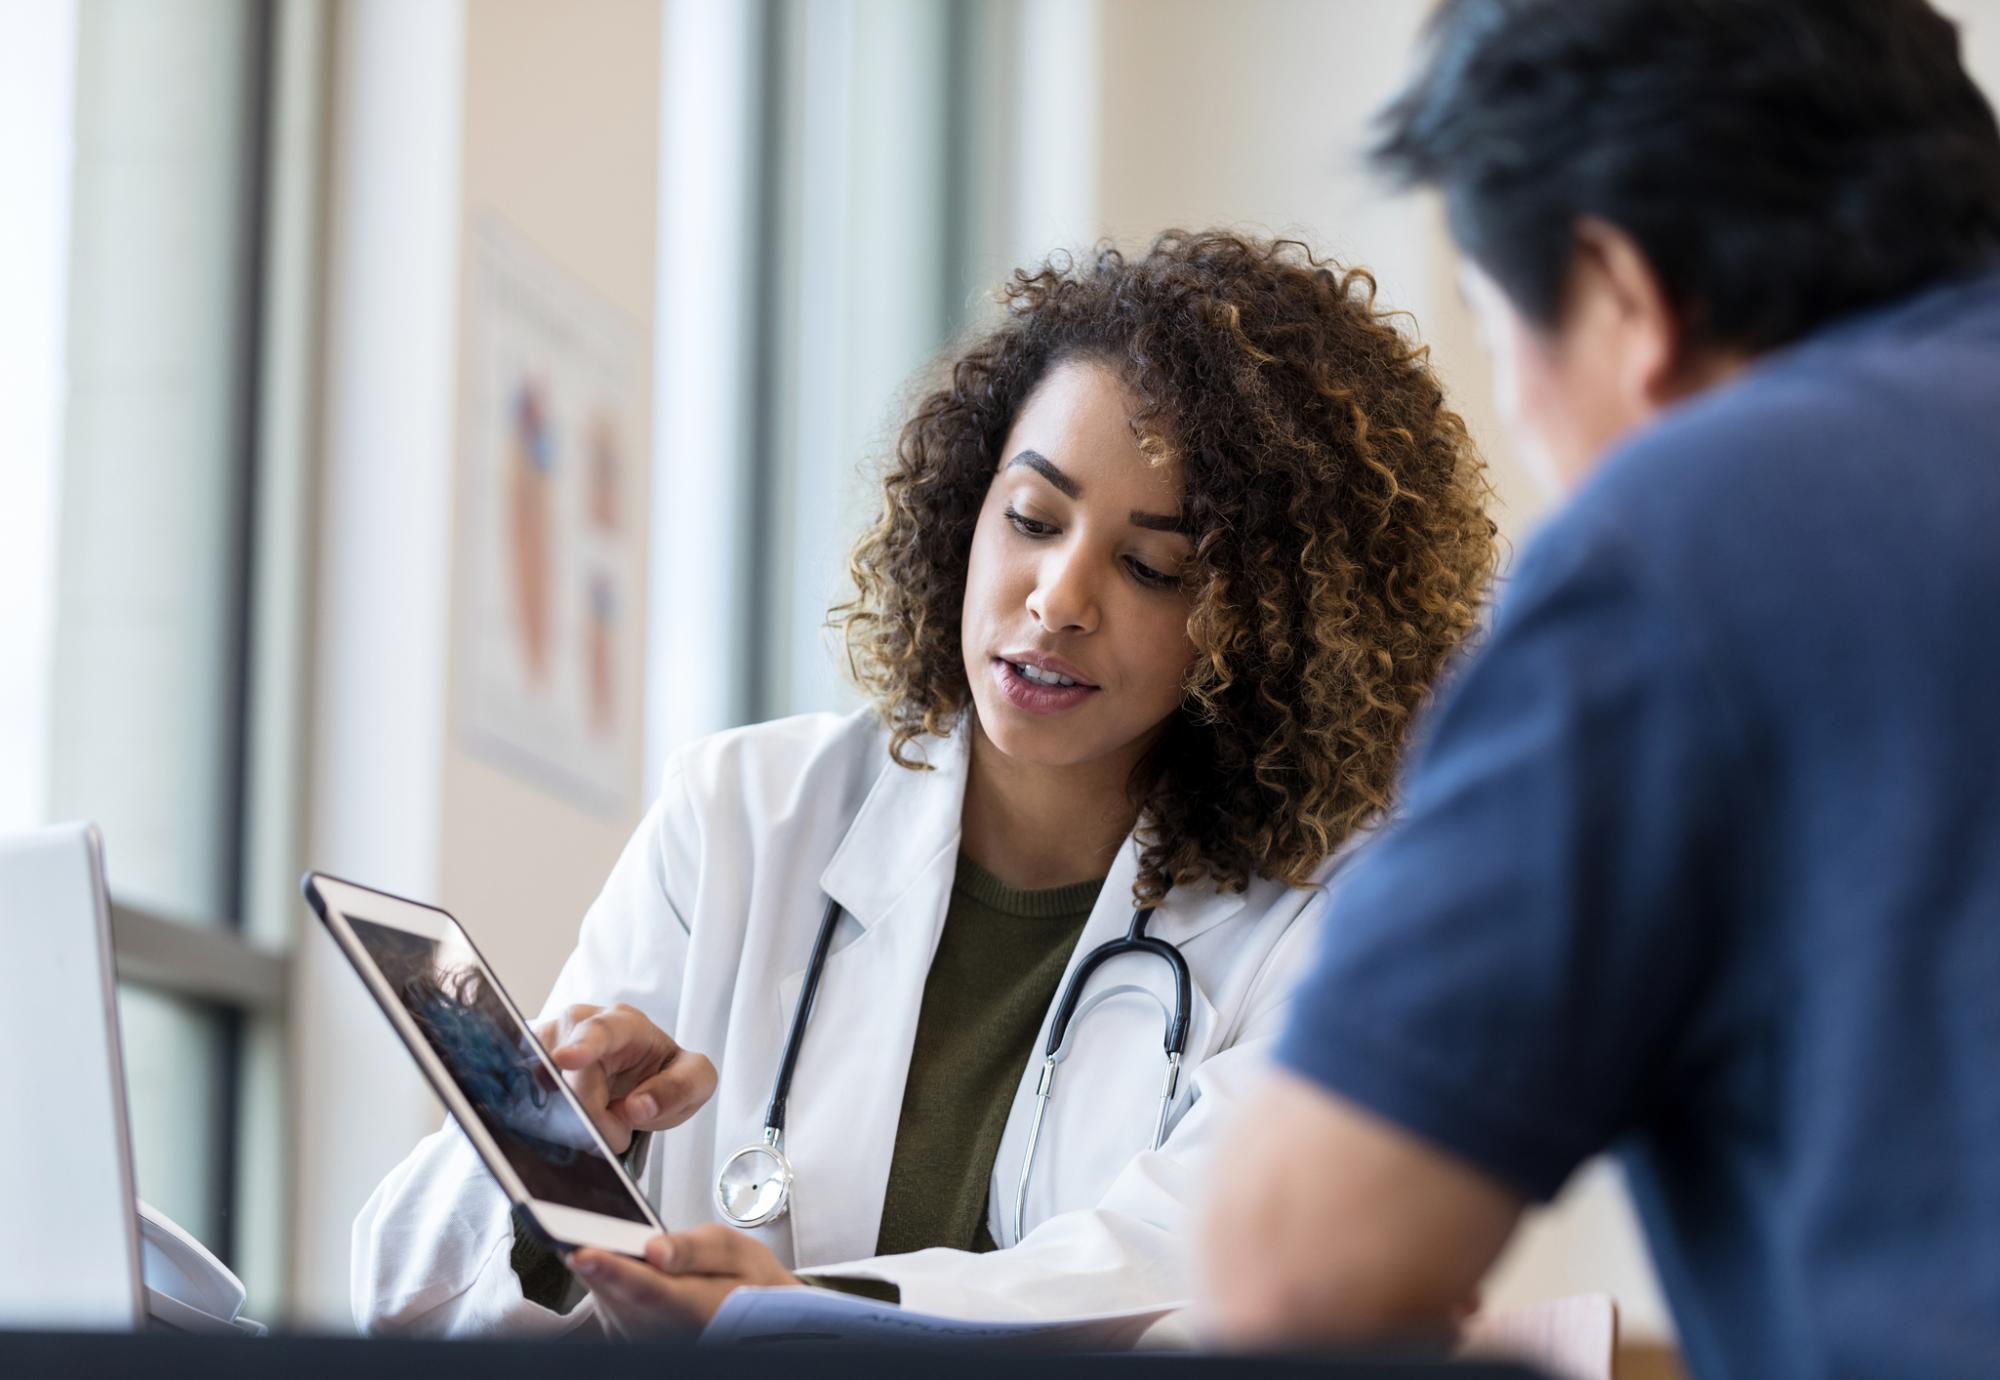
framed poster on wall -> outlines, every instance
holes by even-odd
[[[467,466],[461,486],[462,630],[458,672],[462,733],[469,750],[599,813],[618,817],[630,811],[641,751],[643,716],[635,695],[644,648],[639,594],[645,571],[646,346],[638,328],[494,217],[477,225],[468,280]]]

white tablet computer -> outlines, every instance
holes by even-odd
[[[442,910],[318,873],[307,873],[301,888],[497,1181],[547,1243],[560,1250],[590,1246],[639,1257],[648,1238],[665,1230],[642,1193],[610,1150],[525,1020],[458,923]]]

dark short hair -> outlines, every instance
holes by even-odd
[[[1382,114],[1374,161],[1404,184],[1438,186],[1459,243],[1529,320],[1548,326],[1559,316],[1579,218],[1599,217],[1634,237],[1697,340],[1759,350],[1790,342],[1843,315],[1982,268],[2000,259],[2000,128],[1961,62],[1956,28],[1923,0],[1445,0],[1430,22],[1426,56],[1415,79]]]

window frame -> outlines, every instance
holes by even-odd
[[[234,466],[239,477],[231,528],[238,556],[222,618],[233,652],[237,713],[223,745],[233,806],[219,830],[229,903],[218,913],[182,913],[115,892],[110,899],[112,951],[119,985],[192,1002],[221,1023],[213,1121],[205,1130],[220,1221],[204,1241],[273,1312],[281,1312],[291,1284],[293,1116],[288,1075],[294,966],[291,955],[301,905],[295,883],[303,868],[315,555],[311,516],[317,485],[317,370],[320,357],[322,225],[332,14],[327,0],[247,0],[248,79],[242,109],[243,318],[230,401],[236,415]]]

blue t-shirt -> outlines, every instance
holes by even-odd
[[[1622,1157],[1695,1373],[1706,1378],[2000,1376],[2000,274],[1953,285],[1829,329],[1667,417],[1621,449],[1523,555],[1486,644],[1461,666],[1422,730],[1405,782],[1403,814],[1336,892],[1324,951],[1301,991],[1281,1056],[1287,1065],[1539,1198],[1553,1194],[1582,1159],[1610,1147]]]

